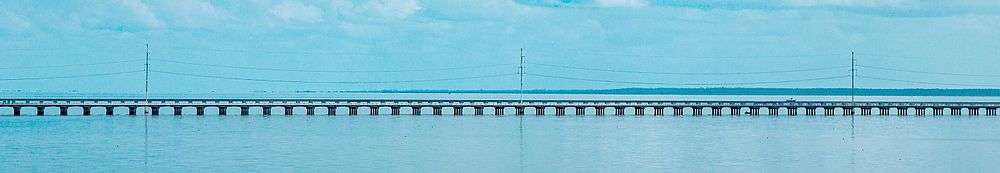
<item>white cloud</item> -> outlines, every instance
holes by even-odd
[[[352,17],[357,17],[364,16],[381,19],[404,19],[413,15],[423,9],[420,1],[416,0],[368,0],[364,2],[357,2],[349,0],[331,0],[331,7],[333,11],[343,16]]]
[[[158,28],[162,26],[161,21],[157,19],[156,15],[150,9],[148,5],[138,0],[121,0],[120,4],[129,10],[132,14],[135,20],[136,20],[145,26],[149,28]]]
[[[801,6],[805,7],[812,6],[861,6],[865,7],[886,6],[894,6],[903,4],[907,0],[785,0],[785,3],[792,6]]]
[[[31,22],[24,17],[10,12],[0,12],[0,31],[6,30],[7,31],[23,31],[28,29],[32,26]]]
[[[637,8],[645,7],[649,6],[650,2],[646,0],[595,0],[595,1],[599,6],[606,7],[618,7]]]
[[[322,21],[323,10],[315,6],[296,1],[286,1],[282,3],[274,6],[270,9],[270,13],[276,17],[286,22],[295,22],[314,23]]]
[[[173,1],[163,1],[163,3],[159,4],[166,13],[169,14],[173,22],[182,25],[192,27],[202,26],[212,24],[224,20],[232,18],[225,10],[218,8],[211,3],[203,0],[175,0]]]

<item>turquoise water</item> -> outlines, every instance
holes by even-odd
[[[0,171],[5,172],[366,172],[996,172],[1000,167],[1000,118],[991,116],[925,116],[921,117],[873,116],[857,117],[853,127],[849,116],[700,116],[696,117],[652,116],[522,116],[297,116],[162,116],[149,118],[148,146],[144,145],[143,117],[115,116],[70,117],[0,116]]]

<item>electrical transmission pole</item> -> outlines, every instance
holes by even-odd
[[[851,53],[851,102],[853,107],[855,100],[855,88],[856,90],[855,84],[856,64],[856,60],[853,50]]]
[[[524,48],[521,48],[520,50],[520,54],[519,59],[520,57],[519,65],[518,70],[519,68],[519,73],[518,71],[520,83],[519,90],[519,102],[523,104],[523,100],[524,78],[524,59],[525,57],[524,52]]]
[[[148,115],[150,113],[149,108],[149,64],[149,57],[150,53],[149,50],[149,46],[147,43],[146,45],[145,68],[144,67],[145,77],[145,84],[144,95],[144,99],[146,106],[147,107],[143,109],[144,111],[144,115]]]

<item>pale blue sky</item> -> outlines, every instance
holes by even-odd
[[[258,82],[185,76],[156,72],[151,75],[154,92],[223,92],[321,90],[428,89],[515,89],[518,85],[515,75],[518,49],[526,48],[528,73],[551,77],[527,76],[528,89],[588,89],[640,87],[849,87],[850,51],[857,51],[860,65],[869,67],[859,69],[858,86],[870,88],[1000,88],[1000,1],[981,0],[951,1],[897,0],[752,0],[744,1],[710,0],[704,1],[604,0],[579,1],[567,0],[287,0],[208,1],[198,0],[142,1],[132,0],[54,1],[7,0],[0,3],[0,68],[5,79],[101,74],[140,70],[142,62],[134,60],[144,57],[144,44],[151,44],[152,70],[208,76],[223,76],[246,79],[306,81],[319,83]],[[142,91],[142,73],[130,73],[122,75],[50,80],[9,80],[0,82],[1,90],[112,92]],[[405,81],[467,77],[483,78],[434,82],[347,84],[337,82]],[[253,70],[185,64],[179,62],[274,69],[293,69],[298,71]],[[53,66],[111,61],[125,62],[99,65],[17,69],[21,67]],[[768,83],[772,82],[841,76],[840,78],[792,83]],[[758,73],[804,69],[822,69],[795,73]],[[477,69],[426,70],[470,66],[487,66]],[[921,74],[899,70],[913,70],[943,74]],[[910,82],[878,80],[873,78],[905,80]]]

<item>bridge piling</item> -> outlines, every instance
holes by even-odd
[[[411,114],[416,115],[421,115],[421,108],[423,107],[415,106],[413,107],[411,107]]]
[[[515,107],[516,115],[525,115],[524,107]]]
[[[184,107],[172,107],[173,113],[173,115],[177,116],[182,115],[184,114],[182,112],[183,108]]]
[[[962,115],[962,113],[961,108],[949,108],[951,112],[951,115]]]
[[[555,107],[556,115],[557,116],[564,116],[565,114],[565,107]]]
[[[733,116],[738,116],[742,114],[741,109],[743,108],[739,107],[731,107],[729,108],[730,110],[730,115]]]
[[[942,109],[944,108],[933,108],[933,115],[943,115],[944,110]]]
[[[379,115],[379,111],[380,107],[374,106],[370,107],[369,108],[370,112],[369,115],[374,116],[375,116]]]
[[[797,114],[797,108],[791,107],[787,108],[786,109],[789,116],[796,116]]]
[[[441,107],[432,107],[432,114],[435,115],[443,115],[442,110],[444,109]]]
[[[904,107],[899,107],[901,108],[897,108],[898,115],[901,116],[907,116],[908,114],[908,108]],[[888,112],[888,109],[887,110]]]
[[[585,115],[586,107],[575,107],[574,109],[575,111],[577,116],[581,116]]]
[[[771,107],[766,108],[768,109],[768,115],[770,115],[774,116],[779,114],[779,109],[777,108]]]
[[[643,116],[645,113],[645,107],[634,107],[635,113],[638,116]]]
[[[974,108],[969,108],[969,115],[971,115],[975,116],[979,115],[979,108],[976,108],[972,107]]]
[[[133,116],[137,115],[137,107],[133,106],[129,106],[131,107],[128,107],[129,112],[128,114],[129,116]]]
[[[494,114],[499,116],[500,115],[504,115],[505,113],[504,107],[500,106],[501,107],[493,107],[494,111]]]
[[[293,111],[294,107],[289,106],[285,106],[284,108],[283,106],[284,111],[284,115],[288,116],[293,115]]]
[[[484,107],[474,107],[474,115],[480,116],[484,115]]]
[[[195,107],[196,111],[196,115],[201,116],[205,115],[205,107],[199,106],[197,106]]]
[[[682,107],[672,107],[673,115],[676,116],[683,116],[684,112],[684,108]]]
[[[835,115],[835,108],[826,107],[822,108],[824,109],[824,115],[827,116],[831,116]]]
[[[595,115],[598,116],[603,116],[605,113],[605,107],[594,107],[595,109]]]
[[[861,110],[860,116],[861,115],[863,116],[870,115],[872,114],[871,110],[872,108],[867,107],[863,107],[859,109]],[[880,107],[880,111],[882,110]]]
[[[615,111],[615,115],[617,116],[621,116],[625,115],[625,107],[614,107]]]
[[[105,115],[111,116],[115,115],[114,112],[114,108],[116,107],[107,106],[109,107],[104,107],[105,109]]]
[[[239,107],[240,111],[240,115],[243,116],[248,116],[249,114],[249,107],[243,106],[244,107]]]
[[[816,108],[806,108],[806,115],[815,116],[816,114]]]
[[[160,115],[159,114],[159,111],[160,107],[156,106],[154,106],[150,108],[151,110],[151,115],[156,116]]]
[[[352,107],[348,107],[348,115],[350,116],[354,116],[358,115],[358,107],[350,106]]]
[[[333,116],[337,115],[336,111],[337,107],[331,106],[326,107],[327,109],[327,115],[329,116]]]
[[[263,106],[261,107],[262,109],[262,114],[265,115],[272,115],[271,111],[271,107],[267,106]]]
[[[845,116],[850,115],[852,116],[855,115],[854,110],[854,108],[852,107],[842,107],[843,112]]]
[[[463,107],[452,107],[453,111],[453,115],[456,116],[460,116],[464,114]]]
[[[654,109],[654,116],[663,116],[664,114],[664,107],[656,107],[652,108]]]
[[[545,107],[534,107],[535,113],[535,115],[542,116],[540,115],[545,115]]]
[[[13,111],[13,115],[16,116],[20,116],[21,114],[21,107],[12,107]]]
[[[721,116],[722,114],[722,109],[718,107],[712,107],[711,109],[712,113],[710,113],[714,116]]]
[[[391,113],[389,114],[394,115],[400,115],[400,107],[390,107]]]
[[[306,106],[308,107],[305,107],[306,111],[306,115],[315,115],[315,107],[310,106]]]
[[[920,116],[924,116],[926,113],[926,108],[917,107],[916,109],[915,107],[915,115]]]
[[[999,109],[995,108],[987,108],[987,112],[986,115],[989,116],[993,116],[997,115],[997,110]]]
[[[36,116],[44,116],[45,114],[45,107],[36,107]]]
[[[91,114],[91,107],[90,107],[84,106],[86,107],[82,107],[83,115],[86,116],[90,116]]]

